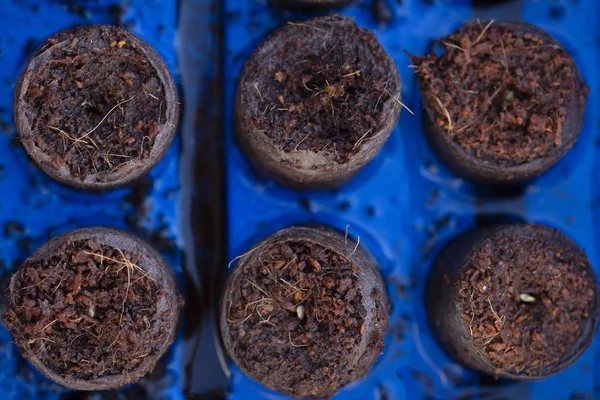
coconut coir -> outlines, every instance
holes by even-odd
[[[442,56],[432,54],[421,57],[413,57],[419,82],[422,86],[423,102],[433,114],[433,123],[446,131],[453,141],[466,151],[480,159],[499,166],[508,167],[527,163],[539,158],[550,157],[563,142],[561,131],[567,115],[569,94],[575,93],[580,109],[585,108],[588,89],[581,81],[574,61],[564,48],[548,37],[530,32],[519,33],[492,21],[484,23],[476,22],[469,23],[454,33],[440,39],[445,51]]]
[[[55,165],[66,165],[73,176],[83,179],[89,174],[108,174],[133,159],[143,159],[149,155],[161,124],[165,123],[166,106],[164,89],[155,69],[141,49],[139,44],[128,40],[121,28],[106,26],[89,29],[84,26],[59,34],[48,41],[40,51],[51,46],[47,60],[38,66],[35,76],[31,81],[24,97],[27,107],[35,144],[50,157]]]
[[[549,238],[517,236],[505,234],[486,241],[484,245],[472,253],[466,267],[463,279],[459,283],[458,305],[466,331],[471,338],[476,351],[496,368],[496,373],[524,374],[531,376],[544,375],[544,368],[557,364],[576,342],[592,309],[595,293],[595,276],[589,276],[589,265],[586,257],[581,251],[560,246]]]
[[[364,308],[356,274],[358,267],[342,255],[316,244],[300,241],[288,241],[261,250],[260,263],[247,266],[241,273],[239,287],[233,287],[224,299],[231,338],[236,356],[244,368],[268,386],[295,396],[330,397],[342,386],[354,379],[356,363],[353,356],[365,330],[364,320],[367,313]],[[373,344],[380,352],[384,341],[380,338]]]
[[[266,58],[252,59],[246,64],[246,82],[255,82],[254,89],[259,97],[258,105],[252,112],[250,122],[255,130],[263,131],[281,149],[286,152],[305,150],[316,152],[329,152],[338,163],[347,163],[351,155],[359,151],[361,144],[382,129],[379,122],[386,120],[383,105],[392,97],[399,95],[399,78],[390,78],[391,74],[397,75],[397,70],[373,34],[353,23],[339,24],[346,18],[339,16],[312,19],[304,23],[290,23],[276,34],[278,43]]]
[[[4,318],[7,325],[15,333],[15,339],[21,348],[31,348],[41,362],[56,373],[64,376],[90,380],[111,375],[127,374],[135,369],[148,357],[160,352],[170,336],[170,325],[157,310],[157,303],[167,294],[160,290],[147,272],[136,265],[140,262],[139,256],[88,239],[62,244],[52,256],[43,260],[24,264],[13,277],[13,298]]]

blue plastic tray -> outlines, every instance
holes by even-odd
[[[373,0],[364,0],[342,12],[356,18],[358,24],[374,30],[399,67],[403,81],[403,101],[416,115],[403,111],[397,128],[379,156],[353,181],[338,191],[296,193],[256,176],[233,140],[233,102],[238,76],[245,60],[268,33],[290,20],[308,19],[311,15],[282,13],[262,0],[189,0],[2,0],[0,7],[0,229],[0,288],[6,288],[11,273],[22,260],[53,234],[83,226],[106,225],[129,229],[147,238],[161,250],[177,272],[188,303],[178,340],[154,373],[137,384],[111,394],[86,396],[73,393],[48,381],[22,359],[6,328],[0,324],[0,399],[78,399],[83,398],[184,399],[187,394],[204,392],[205,386],[223,379],[215,348],[214,323],[197,293],[209,290],[217,274],[207,262],[215,260],[218,242],[200,238],[221,234],[198,223],[197,210],[216,198],[215,213],[222,211],[219,180],[197,173],[199,162],[219,173],[218,150],[213,163],[197,159],[199,147],[219,147],[206,137],[225,131],[227,213],[228,259],[232,259],[269,234],[295,223],[316,221],[344,230],[346,225],[379,259],[393,307],[391,327],[382,357],[367,378],[342,390],[337,399],[600,399],[600,346],[596,342],[573,367],[544,381],[528,383],[500,383],[459,367],[438,347],[427,325],[423,303],[424,281],[436,253],[456,234],[475,226],[506,219],[547,223],[563,230],[585,248],[596,268],[600,263],[596,250],[600,237],[597,208],[600,195],[595,180],[600,134],[600,4],[597,0],[507,1],[488,7],[479,6],[493,1],[409,0],[383,0],[393,12],[393,20],[380,24],[373,15]],[[472,17],[520,19],[535,23],[557,36],[574,55],[593,93],[589,96],[585,127],[577,146],[548,174],[509,197],[485,197],[476,188],[454,176],[434,157],[424,140],[418,87],[404,50],[417,54],[427,52],[433,42]],[[149,177],[132,188],[101,195],[83,194],[54,183],[30,162],[17,140],[12,120],[13,86],[29,54],[45,39],[60,30],[81,23],[122,23],[154,45],[181,80],[185,110],[181,136]],[[258,385],[232,365],[229,399],[285,398]],[[193,315],[203,313],[203,323],[192,322]],[[212,243],[212,248],[200,249],[198,243]],[[2,295],[0,314],[8,298]],[[228,261],[220,260],[223,273]],[[195,364],[192,353],[199,346]]]

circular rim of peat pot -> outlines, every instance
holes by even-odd
[[[377,262],[368,250],[354,240],[333,228],[320,225],[318,226],[293,226],[282,229],[255,244],[250,250],[238,257],[238,261],[228,277],[223,287],[219,305],[219,333],[225,352],[240,370],[249,377],[270,390],[297,398],[314,397],[308,394],[301,395],[265,384],[262,379],[245,368],[233,351],[235,347],[232,340],[228,320],[228,304],[226,298],[237,281],[240,271],[247,266],[251,266],[259,261],[261,254],[260,249],[292,241],[299,241],[316,243],[333,251],[338,254],[344,255],[346,244],[350,247],[357,246],[355,252],[352,256],[353,262],[361,267],[358,273],[358,281],[361,286],[361,293],[372,293],[373,289],[379,289],[379,296],[376,300],[369,296],[363,296],[363,305],[367,311],[366,317],[367,327],[361,341],[357,346],[357,356],[353,359],[354,369],[354,374],[349,381],[338,387],[336,391],[319,398],[330,398],[334,396],[345,387],[367,376],[381,355],[381,351],[368,346],[378,338],[385,343],[386,337],[390,322],[390,315],[389,311],[391,304],[388,297],[386,285]],[[382,308],[377,307],[378,302]]]
[[[426,281],[425,296],[425,306],[429,328],[439,345],[457,362],[466,367],[494,377],[518,381],[541,380],[567,369],[587,350],[595,337],[600,317],[600,288],[597,275],[583,248],[559,229],[536,223],[514,223],[475,229],[458,235],[437,255]],[[579,337],[558,363],[544,369],[544,374],[532,375],[503,372],[497,373],[493,364],[479,355],[470,340],[457,304],[460,275],[467,268],[469,256],[486,242],[500,235],[518,235],[529,238],[544,238],[563,248],[568,248],[582,255],[587,263],[590,279],[593,279],[595,295],[589,309],[589,315],[583,326]],[[435,321],[440,315],[443,321]]]
[[[287,10],[304,12],[319,11],[325,11],[334,9],[338,9],[349,6],[352,4],[357,2],[357,0],[270,0],[270,3],[275,7]]]
[[[180,109],[178,91],[173,77],[167,64],[153,46],[138,36],[124,28],[116,26],[103,24],[80,25],[58,32],[45,41],[28,60],[19,77],[14,94],[14,117],[17,130],[21,142],[27,153],[37,166],[53,179],[65,185],[78,189],[93,192],[101,192],[127,186],[147,173],[162,160],[175,137],[178,130]],[[88,174],[84,180],[72,176],[68,168],[56,166],[47,154],[36,145],[32,139],[35,135],[32,131],[26,112],[29,108],[24,98],[30,83],[34,78],[35,70],[45,63],[54,48],[66,44],[72,36],[77,36],[80,31],[95,29],[113,29],[128,40],[136,44],[136,50],[148,59],[163,87],[165,98],[165,122],[161,124],[153,145],[148,156],[142,159],[138,158],[114,173],[106,173],[102,180],[98,181],[95,174]],[[46,46],[50,39],[63,39],[50,46]]]
[[[538,158],[527,163],[506,167],[502,167],[480,159],[466,151],[451,139],[445,129],[434,124],[437,114],[435,105],[426,103],[421,86],[421,95],[426,138],[437,156],[456,174],[473,183],[480,184],[509,185],[525,183],[543,174],[562,159],[567,152],[574,146],[583,128],[586,107],[581,107],[578,99],[579,91],[570,91],[566,116],[561,128],[563,142],[555,148],[550,155],[545,158]],[[504,27],[518,34],[523,35],[527,33],[540,37],[554,45],[559,46],[570,58],[573,64],[576,83],[579,87],[585,87],[586,83],[577,62],[573,56],[561,42],[550,33],[535,25],[519,21],[494,21],[495,25]],[[453,33],[464,28],[474,21],[469,21],[458,28]],[[490,21],[480,21],[484,26]]]
[[[349,155],[349,160],[342,164],[331,158],[309,150],[298,150],[287,153],[276,145],[263,131],[251,127],[249,123],[253,116],[247,111],[249,101],[256,102],[247,94],[256,89],[246,81],[251,65],[265,59],[265,54],[272,54],[276,48],[280,47],[279,43],[286,43],[292,35],[299,35],[298,26],[287,24],[279,28],[262,42],[246,61],[240,75],[236,91],[234,114],[234,130],[237,142],[243,153],[254,169],[264,176],[280,184],[295,190],[323,190],[336,188],[345,184],[355,177],[361,170],[377,156],[397,126],[401,108],[399,101],[401,97],[402,81],[397,65],[379,41],[373,31],[357,25],[353,19],[339,14],[334,14],[326,16],[315,17],[303,22],[303,25],[314,24],[343,28],[350,27],[369,36],[373,42],[361,43],[369,46],[374,43],[379,46],[374,51],[387,63],[389,79],[398,85],[396,96],[381,101],[383,118],[377,120],[377,131],[370,136],[371,140],[363,140],[358,151]],[[326,30],[319,28],[318,32],[321,36]],[[304,166],[298,165],[302,161]]]
[[[162,345],[162,349],[152,356],[148,356],[138,367],[127,374],[105,376],[90,380],[64,376],[55,372],[45,365],[33,352],[29,346],[23,347],[18,343],[26,340],[16,341],[23,356],[29,360],[41,373],[51,380],[65,387],[77,390],[90,391],[117,389],[128,384],[135,383],[153,370],[156,364],[169,349],[176,336],[180,310],[182,302],[171,267],[153,247],[142,239],[130,233],[117,229],[106,227],[89,227],[77,229],[61,234],[50,239],[25,260],[22,264],[41,260],[48,256],[52,256],[58,247],[68,241],[73,241],[93,239],[103,244],[142,256],[143,260],[138,265],[145,270],[157,282],[162,282],[162,286],[168,294],[167,301],[163,310],[169,314],[170,328],[170,333],[166,341]],[[14,285],[15,271],[9,286],[11,297],[15,289]],[[18,336],[19,332],[11,331],[14,336]]]

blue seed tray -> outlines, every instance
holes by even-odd
[[[346,230],[346,226],[379,259],[392,305],[392,324],[382,357],[367,378],[344,389],[336,399],[600,399],[600,348],[596,342],[571,368],[542,382],[524,383],[498,382],[459,367],[440,349],[427,325],[423,304],[424,281],[436,253],[456,234],[478,225],[507,220],[542,222],[562,229],[584,247],[596,267],[600,265],[596,248],[600,235],[597,208],[600,197],[594,179],[599,141],[600,4],[594,0],[532,1],[497,1],[405,0],[365,0],[343,11],[364,27],[373,29],[399,66],[403,80],[403,101],[416,115],[403,111],[398,127],[378,157],[354,181],[337,191],[296,193],[256,176],[233,140],[232,114],[237,78],[245,60],[266,35],[289,20],[305,20],[312,15],[284,13],[273,9],[263,0],[182,0],[2,0],[0,7],[0,260],[0,315],[8,302],[5,290],[12,271],[43,242],[55,234],[81,226],[104,225],[127,229],[149,239],[174,267],[189,305],[197,305],[200,284],[205,290],[215,276],[202,261],[215,258],[216,248],[198,248],[195,243],[208,234],[197,228],[193,205],[208,203],[220,181],[193,171],[200,163],[219,172],[218,164],[195,159],[197,147],[220,147],[206,137],[225,126],[228,256],[229,260],[270,234],[291,224],[315,221]],[[485,193],[453,175],[436,159],[423,139],[419,92],[404,49],[419,55],[429,50],[434,41],[472,17],[518,19],[538,24],[558,37],[574,55],[592,91],[588,99],[586,123],[579,142],[563,161],[541,178],[513,193]],[[12,118],[12,97],[16,79],[28,57],[44,39],[61,30],[81,23],[106,23],[124,25],[154,45],[181,81],[185,110],[181,135],[151,175],[134,186],[103,195],[84,194],[56,184],[31,163],[17,141]],[[0,323],[0,399],[184,399],[196,384],[201,387],[223,380],[216,349],[214,324],[192,324],[190,316],[203,310],[189,306],[182,318],[182,332],[155,372],[137,384],[112,393],[86,395],[74,393],[48,381],[23,360],[7,329]],[[229,399],[284,399],[281,395],[267,390],[231,365],[223,371],[230,375]],[[225,117],[221,118],[221,91],[225,91]],[[383,23],[384,10],[390,11],[391,21]],[[200,341],[200,356],[190,363]],[[208,235],[218,235],[213,226]]]
[[[105,225],[128,230],[148,239],[158,248],[173,267],[181,282],[182,272],[182,230],[180,226],[181,213],[178,207],[180,198],[179,167],[180,138],[176,139],[163,161],[144,179],[131,188],[119,190],[102,195],[87,194],[70,189],[54,182],[32,163],[17,139],[13,121],[13,94],[16,81],[29,56],[47,38],[59,31],[78,24],[100,23],[124,25],[151,43],[166,60],[174,74],[177,75],[177,55],[174,45],[177,26],[177,4],[171,1],[130,0],[126,2],[106,1],[90,1],[2,0],[0,6],[0,277],[0,315],[9,301],[7,289],[10,276],[17,266],[40,245],[55,234],[84,226]],[[0,322],[0,399],[76,399],[77,395],[47,380],[22,358],[5,325]],[[174,345],[152,375],[116,394],[106,394],[104,398],[151,398],[182,399],[183,374],[182,339],[181,333]]]
[[[233,131],[233,105],[238,77],[245,61],[269,33],[291,20],[306,20],[314,15],[283,12],[273,9],[267,1],[231,0],[226,2],[225,26],[226,100],[226,129],[229,255],[230,259],[244,252],[259,240],[286,226],[310,221],[330,225],[357,237],[379,260],[392,305],[391,326],[381,358],[366,378],[343,389],[335,398],[340,400],[353,399],[589,399],[600,398],[600,347],[597,340],[581,358],[567,370],[543,381],[527,383],[501,382],[462,368],[447,356],[435,341],[427,324],[424,306],[424,283],[435,255],[452,237],[475,226],[510,220],[538,222],[558,227],[585,248],[597,269],[600,265],[596,249],[600,238],[598,212],[599,191],[596,176],[599,165],[600,21],[600,2],[593,0],[476,2],[441,0],[404,0],[364,1],[341,12],[355,18],[359,25],[373,30],[398,65],[403,80],[402,100],[415,114],[402,110],[399,124],[380,154],[352,182],[338,190],[303,193],[292,191],[255,175],[244,155],[235,143]],[[559,38],[574,55],[591,89],[584,128],[578,143],[560,163],[545,175],[528,185],[511,191],[485,191],[460,179],[447,170],[432,153],[424,138],[419,89],[405,51],[420,55],[430,51],[435,40],[450,33],[465,21],[476,17],[528,21],[544,28]],[[286,398],[263,387],[232,366],[231,399],[282,399]]]

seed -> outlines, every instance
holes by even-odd
[[[299,305],[296,309],[296,311],[297,315],[300,320],[303,320],[305,316],[305,308],[303,305]]]
[[[523,302],[528,303],[533,303],[536,301],[535,297],[532,296],[526,293],[524,293],[519,295],[519,299]]]

